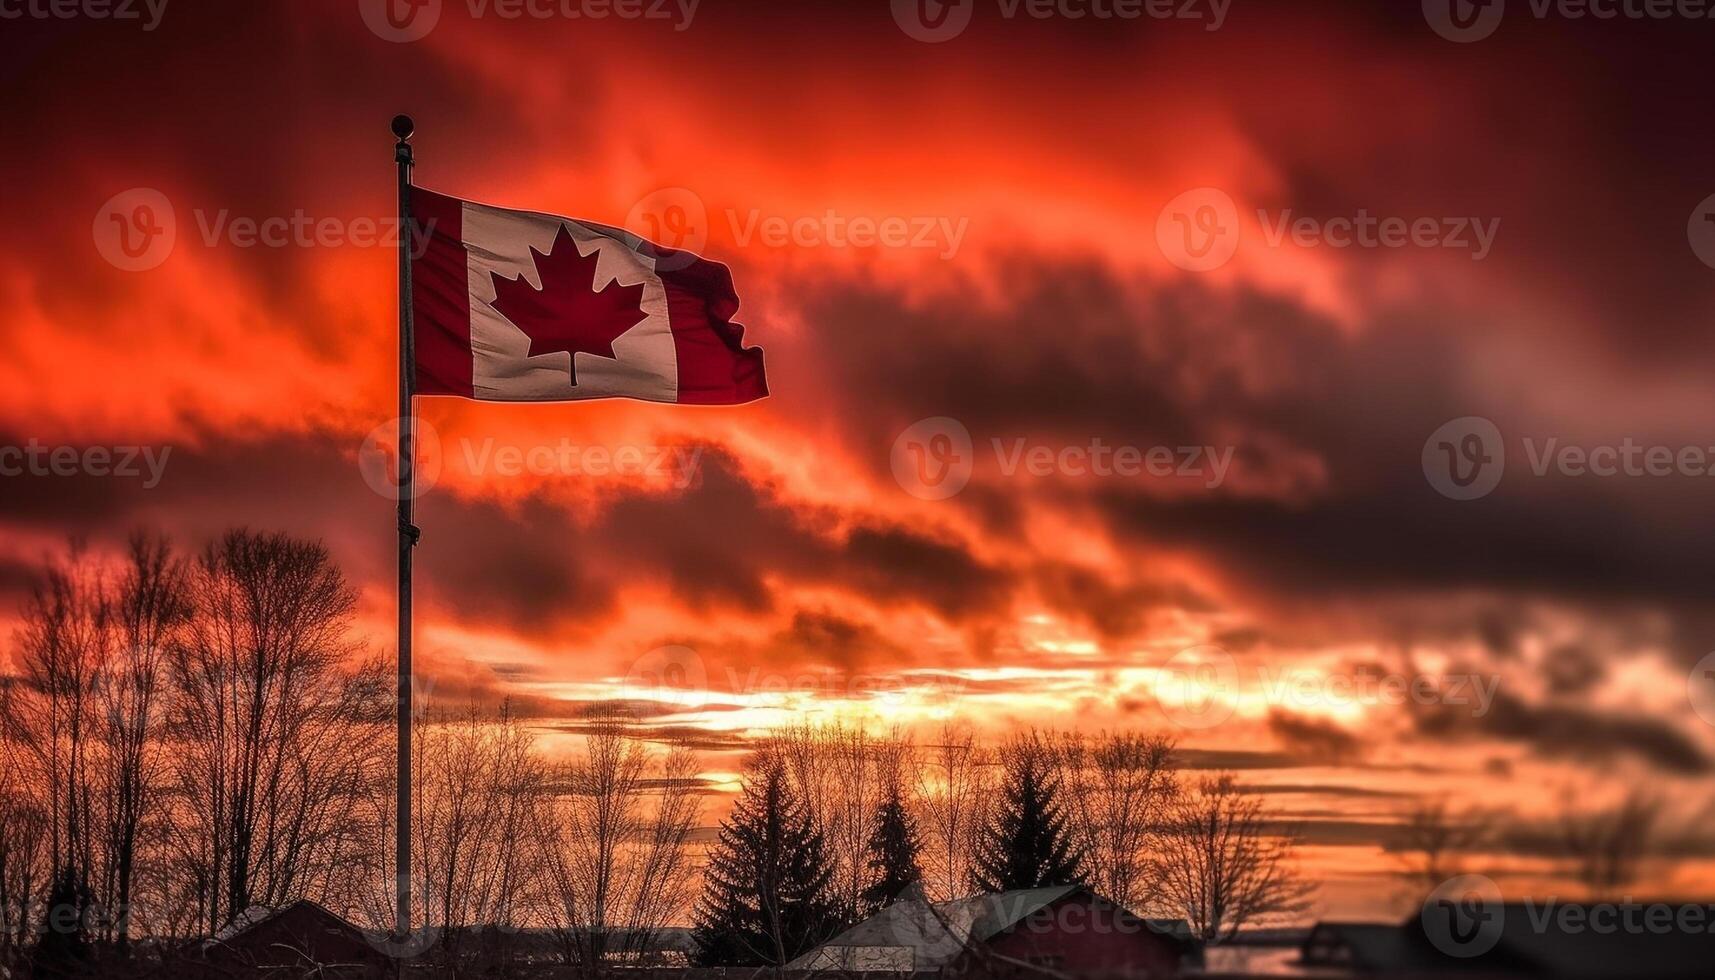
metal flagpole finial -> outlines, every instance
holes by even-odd
[[[408,141],[414,133],[414,121],[408,114],[398,114],[391,120],[391,132],[401,141]]]

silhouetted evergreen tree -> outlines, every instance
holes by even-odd
[[[826,858],[824,840],[805,806],[791,790],[781,765],[766,759],[754,767],[709,856],[703,891],[695,911],[696,961],[702,966],[779,966],[830,938],[841,926],[831,893],[832,863]]]
[[[1066,817],[1057,798],[1061,788],[1048,747],[1031,736],[1012,741],[1003,751],[1004,781],[1002,797],[982,830],[971,872],[971,884],[980,891],[991,892],[1083,883],[1081,848],[1073,842]]]
[[[32,975],[35,980],[54,980],[85,975],[89,953],[87,929],[93,900],[83,875],[69,866],[63,868],[54,877],[43,922],[43,929],[38,940],[33,961]]]
[[[872,914],[890,905],[909,885],[920,880],[922,875],[918,859],[920,843],[915,822],[906,808],[896,786],[877,809],[874,825],[868,843],[871,882],[860,897],[868,913]]]

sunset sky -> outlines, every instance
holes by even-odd
[[[371,654],[392,655],[393,505],[365,479],[365,439],[396,415],[396,251],[364,234],[395,213],[390,116],[414,115],[418,184],[460,198],[622,225],[732,266],[747,341],[765,348],[771,398],[739,408],[686,408],[626,402],[509,406],[423,399],[435,484],[418,505],[418,656],[426,690],[443,702],[514,697],[551,748],[566,742],[589,700],[645,700],[652,725],[697,737],[713,777],[735,772],[747,735],[800,716],[928,726],[956,717],[997,735],[1029,725],[1170,732],[1190,769],[1233,769],[1303,829],[1322,916],[1381,917],[1399,910],[1392,828],[1414,800],[1431,795],[1499,809],[1521,842],[1571,800],[1593,807],[1642,785],[1667,799],[1674,829],[1715,816],[1715,677],[1694,668],[1715,648],[1713,471],[1601,476],[1535,460],[1545,447],[1715,447],[1715,221],[1715,154],[1707,66],[1715,21],[1570,19],[1515,3],[1493,35],[1462,44],[1440,37],[1419,4],[1223,4],[1224,18],[1036,18],[977,0],[963,33],[934,44],[913,38],[887,2],[701,3],[661,18],[501,16],[506,7],[447,0],[426,37],[396,41],[358,0],[169,3],[157,23],[27,18],[0,23],[6,105],[0,149],[0,447],[148,447],[159,476],[0,475],[0,658],[32,570],[72,534],[113,550],[132,527],[161,528],[189,547],[240,524],[324,539],[362,594],[359,628]],[[1426,473],[1426,443],[1444,422],[1487,418],[1505,438],[1505,477],[1478,500],[1450,499]],[[172,251],[140,272],[114,263],[114,212],[165,199]],[[1715,846],[1686,833],[1638,891],[1687,898],[1715,895]],[[1522,842],[1479,863],[1516,894],[1574,892]],[[1173,450],[1173,473],[1099,473],[1063,462],[1095,445]],[[959,493],[926,493],[911,471],[950,444],[973,468]],[[1426,228],[1402,242],[1336,247],[1331,218]],[[305,240],[249,245],[244,222],[298,217]],[[1214,226],[1236,250],[1209,269],[1179,236]],[[590,446],[664,464],[615,476]]]

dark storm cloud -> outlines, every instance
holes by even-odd
[[[1269,731],[1283,746],[1288,754],[1316,764],[1339,764],[1352,762],[1362,755],[1364,746],[1358,736],[1334,723],[1327,721],[1275,708],[1269,714],[1267,721]]]
[[[1320,601],[1364,601],[1482,590],[1496,597],[1496,614],[1461,626],[1504,654],[1517,631],[1504,619],[1529,597],[1696,615],[1715,567],[1715,547],[1683,530],[1701,522],[1703,488],[1693,477],[1647,483],[1532,475],[1521,437],[1579,439],[1588,419],[1566,419],[1551,433],[1531,428],[1508,402],[1470,396],[1463,363],[1474,337],[1505,327],[1491,316],[1461,312],[1457,330],[1433,311],[1384,311],[1354,334],[1289,301],[1241,289],[1226,296],[1184,282],[1142,290],[1091,265],[1020,260],[1006,275],[1000,305],[948,302],[930,309],[852,287],[829,283],[809,310],[827,329],[824,369],[840,379],[836,389],[894,409],[884,414],[843,403],[840,416],[884,480],[892,438],[920,416],[949,415],[966,424],[976,445],[976,484],[1091,512],[1125,543],[1141,550],[1164,545],[1213,557],[1227,579],[1267,603],[1313,612]],[[1149,482],[1114,478],[1044,481],[998,473],[988,441],[1027,437],[1050,444],[1233,445],[1235,458],[1229,483],[1215,491],[1166,494]],[[1455,503],[1435,493],[1420,465],[1421,446],[1441,422],[1470,413],[1491,415],[1511,439],[1512,464],[1498,492],[1482,500]],[[913,344],[901,346],[875,323],[895,325]],[[1707,637],[1687,640],[1681,655],[1706,652]],[[1323,475],[1300,480],[1305,459],[1314,460]],[[1648,442],[1650,423],[1641,422],[1633,437]],[[1131,626],[1124,610],[1108,629]]]
[[[872,624],[857,621],[826,610],[799,610],[793,614],[790,625],[775,635],[773,644],[798,654],[806,664],[827,664],[847,668],[859,667],[872,657],[893,658],[903,652]]]
[[[1175,763],[1182,769],[1193,771],[1235,771],[1289,769],[1306,767],[1307,763],[1282,752],[1241,750],[1204,750],[1180,748],[1174,752]]]
[[[1673,722],[1663,719],[1602,711],[1574,704],[1558,703],[1532,704],[1502,690],[1496,690],[1489,712],[1478,717],[1465,708],[1421,709],[1416,717],[1418,732],[1441,740],[1473,735],[1527,744],[1540,756],[1598,763],[1628,756],[1637,758],[1666,773],[1684,776],[1704,775],[1713,769],[1709,756]]]
[[[1212,604],[1185,584],[1169,582],[1134,582],[1112,581],[1104,574],[1093,569],[1057,562],[1046,562],[1033,569],[1033,581],[1040,595],[1056,609],[1089,625],[1106,639],[1119,639],[1135,635],[1145,627],[1149,613],[1163,609],[1209,611]]]
[[[770,579],[829,585],[890,606],[924,606],[952,619],[991,616],[1003,611],[1020,582],[1016,572],[978,560],[963,541],[899,525],[869,514],[847,531],[837,527],[837,513],[793,503],[747,480],[735,459],[718,447],[705,445],[699,478],[682,494],[622,493],[585,520],[538,491],[512,504],[467,499],[437,488],[418,502],[417,522],[425,531],[417,554],[419,595],[425,614],[468,622],[501,624],[521,635],[590,634],[612,619],[622,584],[663,581],[690,609],[767,613],[778,605]],[[244,442],[210,437],[197,445],[176,445],[159,487],[146,491],[125,481],[91,476],[12,478],[3,483],[9,506],[0,521],[24,522],[38,534],[118,541],[133,527],[161,525],[192,551],[227,527],[251,524],[327,540],[353,580],[385,587],[392,565],[392,506],[365,484],[352,447],[328,434]],[[811,647],[849,659],[889,649],[872,627],[804,612],[782,634],[784,657]]]

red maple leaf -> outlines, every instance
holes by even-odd
[[[611,343],[645,318],[640,306],[644,285],[622,286],[612,280],[598,292],[594,287],[599,250],[582,257],[563,223],[547,254],[529,249],[543,287],[539,290],[530,285],[522,274],[513,280],[491,273],[497,296],[491,305],[530,338],[529,356],[560,352],[572,353],[571,384],[577,385],[575,354],[580,352],[615,359]]]

